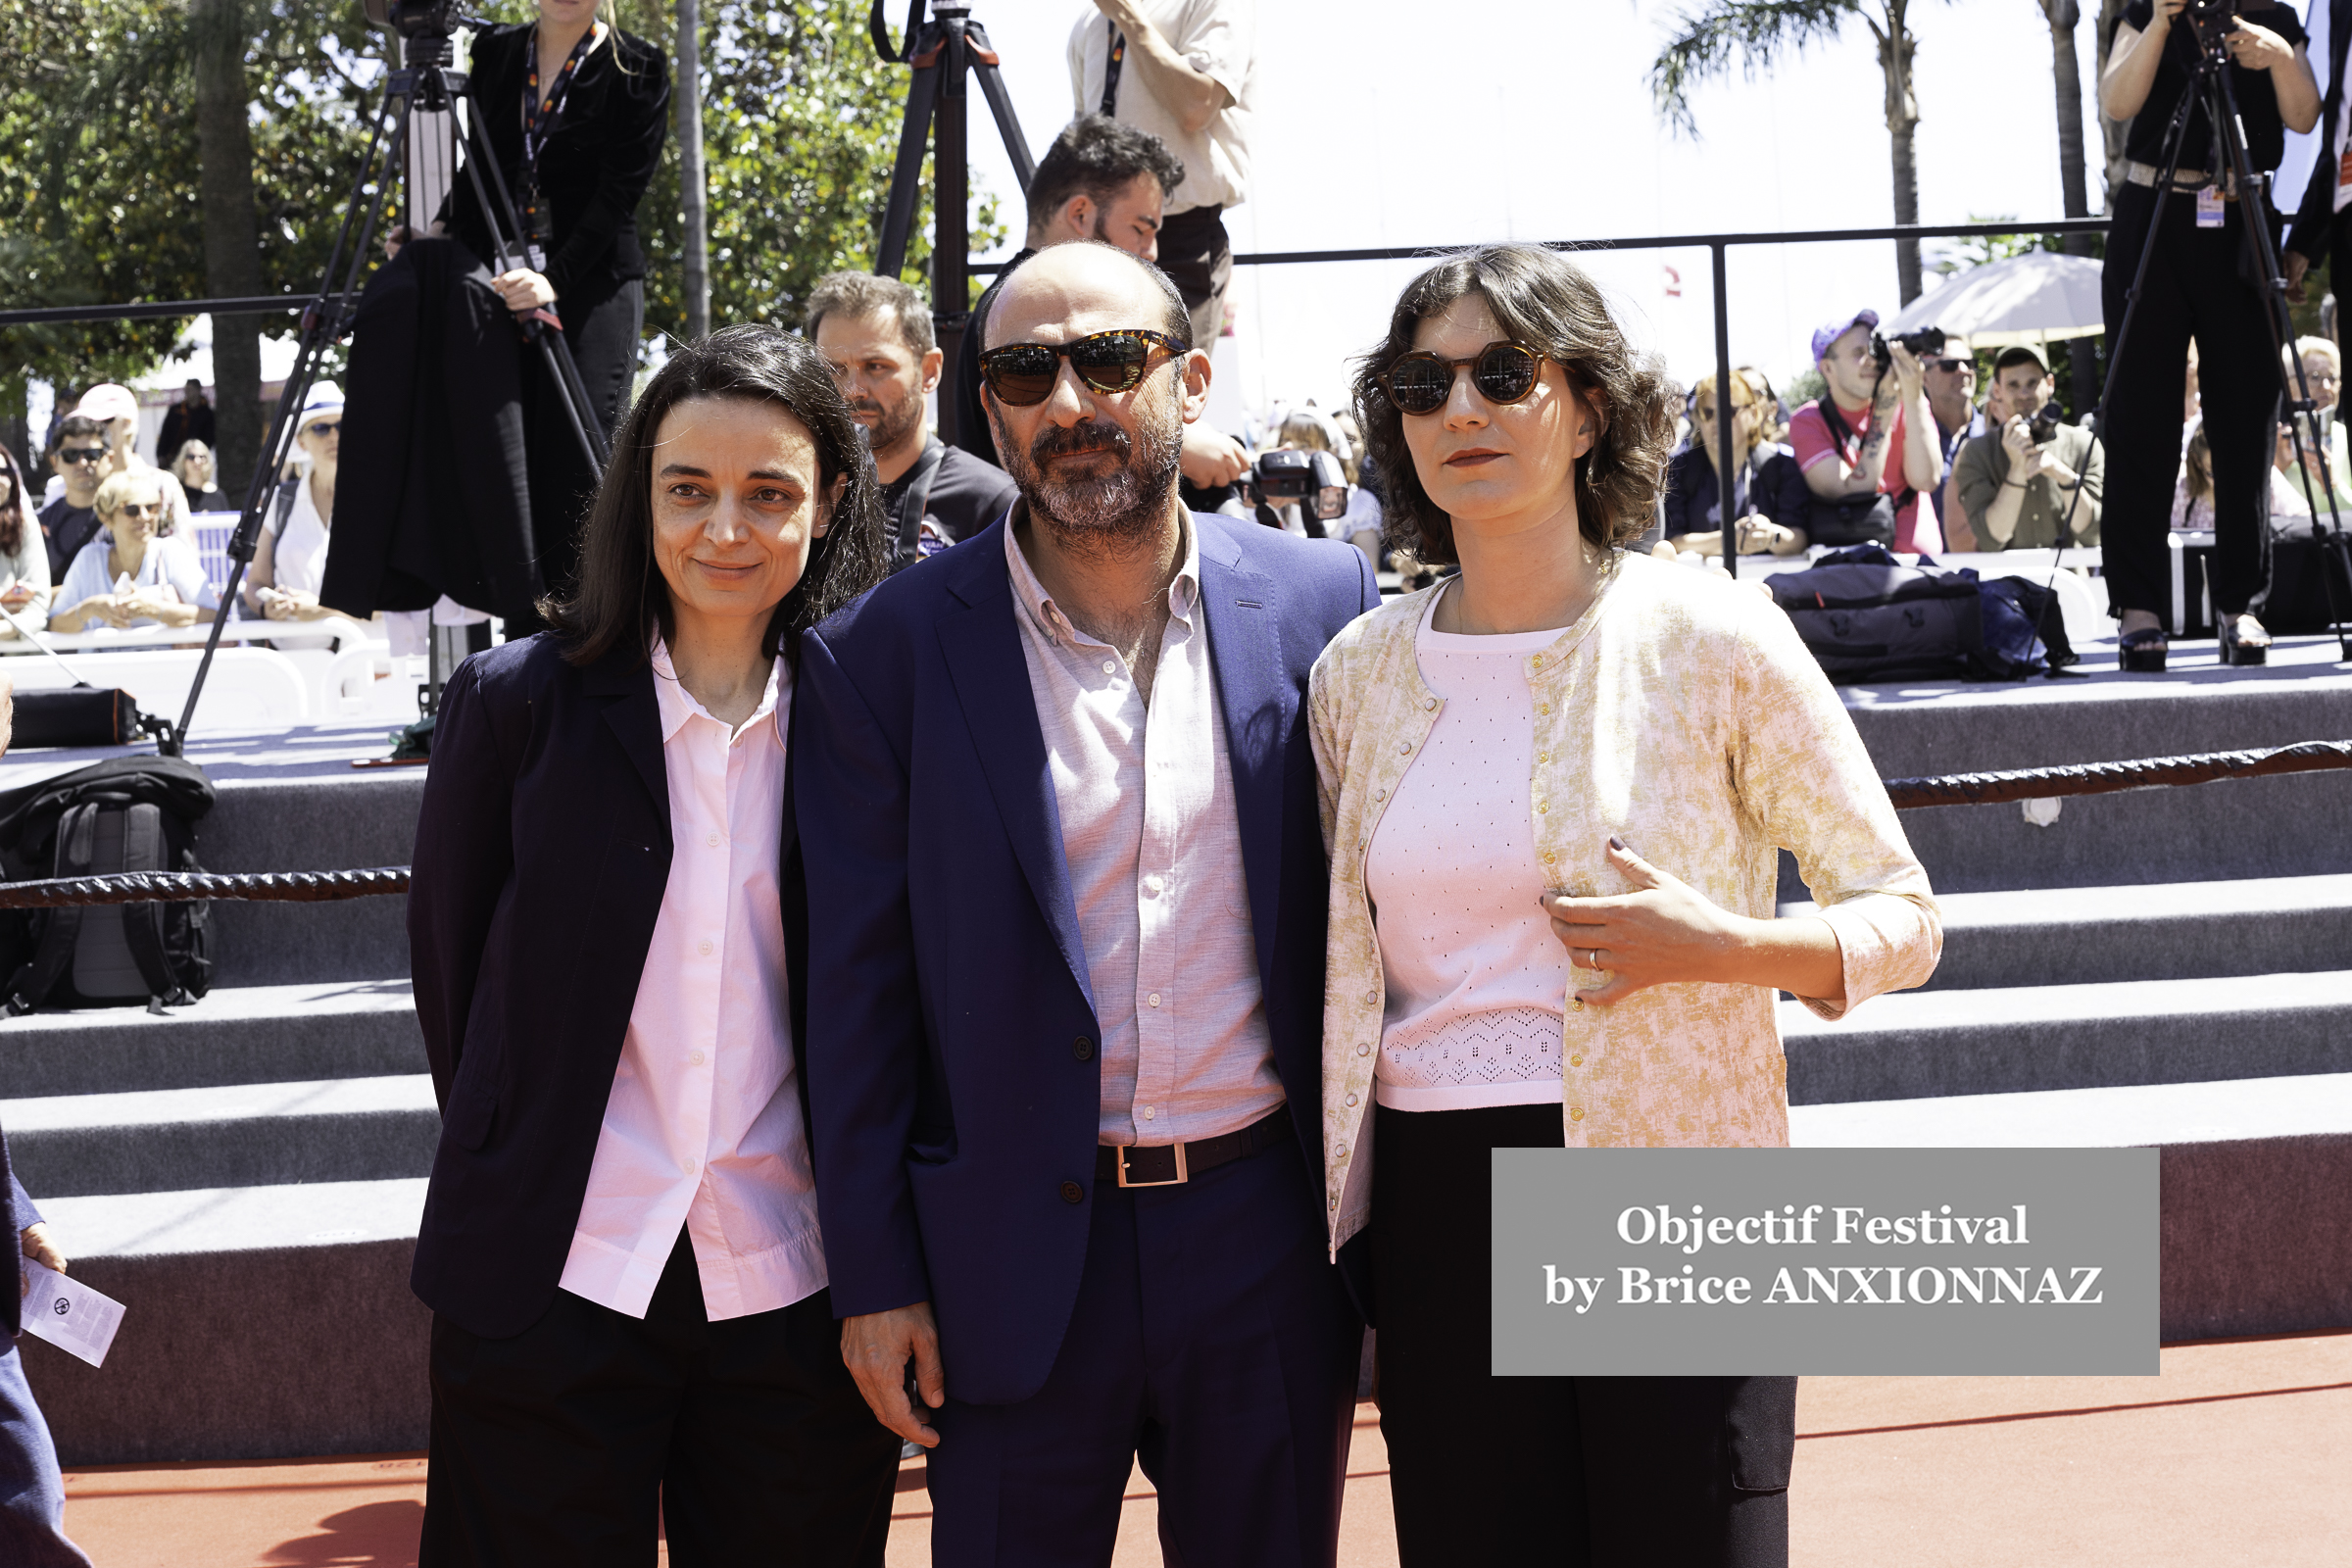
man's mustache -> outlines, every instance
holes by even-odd
[[[1031,458],[1041,465],[1054,457],[1108,452],[1127,456],[1132,444],[1127,432],[1115,424],[1101,419],[1090,419],[1069,427],[1049,424],[1032,442]]]

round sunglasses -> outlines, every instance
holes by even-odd
[[[1080,381],[1098,393],[1118,394],[1132,390],[1141,381],[1154,347],[1163,348],[1175,359],[1188,353],[1191,345],[1166,334],[1142,328],[1098,332],[1061,345],[1027,343],[1004,345],[980,354],[981,376],[999,402],[1011,407],[1031,407],[1049,398],[1059,375],[1059,361],[1066,357]]]
[[[1384,393],[1401,414],[1416,416],[1436,413],[1449,398],[1457,369],[1470,368],[1472,384],[1482,397],[1494,404],[1513,404],[1529,396],[1537,384],[1544,355],[1524,345],[1505,340],[1490,343],[1471,359],[1447,360],[1423,350],[1402,355],[1376,378]]]

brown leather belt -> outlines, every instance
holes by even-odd
[[[1119,1187],[1152,1187],[1182,1184],[1208,1169],[1252,1155],[1290,1136],[1287,1102],[1256,1122],[1234,1132],[1186,1144],[1158,1146],[1098,1146],[1097,1181],[1115,1181]]]

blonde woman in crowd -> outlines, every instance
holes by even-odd
[[[160,469],[142,467],[115,474],[99,486],[94,505],[102,528],[74,557],[61,585],[49,629],[60,634],[82,631],[94,625],[127,628],[157,625],[183,627],[193,623],[208,598],[217,603],[196,555],[183,536],[166,537],[173,507],[166,488],[172,483]]]
[[[1938,907],[1845,709],[1783,612],[1739,585],[1626,551],[1650,525],[1674,418],[1663,377],[1636,360],[1592,279],[1564,255],[1506,244],[1453,255],[1410,283],[1355,381],[1359,416],[1388,488],[1392,529],[1460,575],[1364,615],[1340,634],[1313,668],[1309,704],[1332,868],[1323,1100],[1331,1249],[1369,1227],[1381,1401],[1401,1564],[1557,1562],[1783,1565],[1795,1386],[1792,1378],[1493,1378],[1490,1374],[1489,1152],[1497,1147],[1786,1146],[1788,1116],[1774,992],[1787,989],[1824,1018],[1930,977],[1941,946]],[[1777,855],[1790,849],[1821,912],[1776,918]]]

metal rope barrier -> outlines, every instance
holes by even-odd
[[[136,872],[77,878],[45,879],[0,884],[0,908],[32,908],[211,900],[317,903],[406,892],[410,884],[409,866],[304,872],[222,873]]]
[[[2352,741],[2312,741],[2278,748],[1886,781],[1887,794],[1898,810],[1941,806],[2003,804],[2027,799],[2093,795],[2147,788],[2194,785],[2222,780],[2352,767]],[[213,900],[318,903],[408,892],[409,866],[313,872],[197,873],[142,872],[0,884],[0,909],[52,907]]]
[[[1887,792],[1897,809],[1953,805],[1997,804],[2035,798],[2094,795],[2145,788],[2201,784],[2217,780],[2352,767],[2352,741],[2314,741],[2266,750],[2247,750],[2177,757],[1886,781]]]

